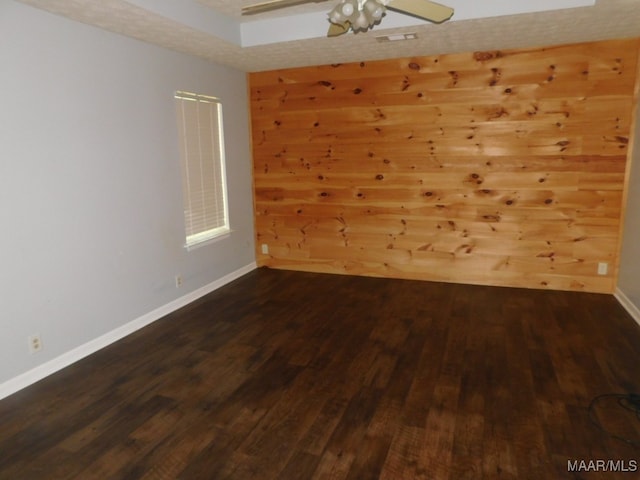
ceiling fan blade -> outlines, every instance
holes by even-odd
[[[330,26],[326,37],[335,37],[347,33],[351,25],[350,22],[347,21],[341,24],[337,23],[330,22]]]
[[[242,15],[249,15],[261,13],[277,9],[301,4],[310,3],[319,3],[327,0],[268,0],[266,1],[243,7],[242,8]]]
[[[436,23],[441,23],[449,19],[453,15],[454,11],[452,8],[427,0],[392,0],[387,4],[387,8],[411,15]]]

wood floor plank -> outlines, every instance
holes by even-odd
[[[434,480],[497,479],[632,478],[629,473],[568,472],[567,461],[605,459],[631,461],[640,458],[640,420],[609,406],[598,414],[606,426],[627,437],[625,442],[593,422],[588,408],[592,399],[606,393],[640,393],[640,329],[612,296],[317,274],[259,269],[153,324],[26,389],[0,401],[0,479],[250,479],[417,479]]]

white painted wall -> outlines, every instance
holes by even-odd
[[[636,113],[636,123],[634,137],[634,148],[627,202],[620,270],[618,282],[618,289],[623,295],[625,305],[640,323],[640,201],[640,101]]]
[[[11,0],[1,0],[0,5],[0,369],[0,386],[38,367],[176,300],[254,262],[252,195],[246,74],[65,19]],[[223,100],[232,234],[228,239],[188,252],[183,247],[184,239],[178,147],[173,92],[178,89],[217,96]],[[27,337],[35,332],[42,336],[44,350],[32,356],[27,351]],[[173,277],[180,272],[185,280],[182,288],[176,290]]]

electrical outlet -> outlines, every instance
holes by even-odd
[[[29,353],[32,354],[36,353],[42,350],[42,342],[41,338],[39,334],[35,334],[28,337],[28,345]]]
[[[262,244],[261,246],[261,250],[262,254],[266,254],[265,255],[269,254],[269,248],[267,244]]]
[[[175,276],[175,287],[178,288],[182,287],[183,283],[183,279],[181,275],[179,274]]]
[[[598,275],[607,275],[608,271],[608,263],[604,262],[599,262],[597,271]]]

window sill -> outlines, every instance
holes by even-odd
[[[189,252],[198,249],[202,247],[207,246],[222,240],[226,239],[231,236],[232,231],[230,228],[228,231],[224,232],[213,237],[191,244],[187,244],[183,247]]]

